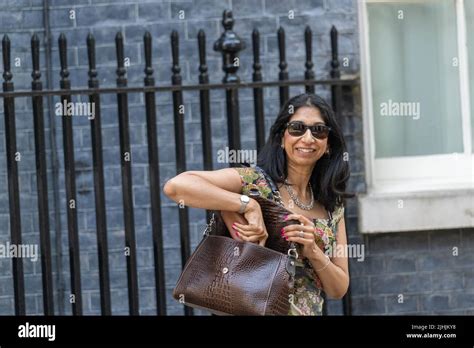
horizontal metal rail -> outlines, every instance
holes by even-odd
[[[248,82],[242,81],[237,84],[211,83],[207,84],[174,85],[152,86],[111,87],[95,88],[81,88],[71,89],[66,92],[60,89],[54,90],[29,91],[23,90],[12,92],[0,92],[0,97],[18,97],[60,95],[66,94],[71,95],[79,95],[77,94],[89,95],[93,94],[128,93],[159,92],[180,91],[199,90],[222,89],[236,89],[266,87],[295,86],[301,85],[302,86],[312,84],[317,85],[340,86],[353,86],[359,84],[359,77],[350,79],[298,80],[275,81],[257,82]]]

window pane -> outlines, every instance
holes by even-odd
[[[474,153],[474,1],[465,1],[466,26],[467,38],[468,59],[469,73],[470,95],[471,117],[471,133],[473,141],[472,142],[472,150]]]
[[[422,0],[384,3],[368,3],[369,40],[375,137],[375,152],[377,158],[386,157],[438,154],[463,152],[462,129],[459,87],[459,73],[457,63],[457,41],[455,7],[454,0]]]

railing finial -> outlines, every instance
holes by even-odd
[[[40,79],[41,75],[39,58],[39,45],[40,43],[38,35],[34,33],[31,39],[31,43],[32,61],[33,70],[31,75],[33,79],[33,81],[37,81]]]
[[[153,73],[154,71],[152,67],[152,37],[150,32],[146,31],[144,35],[144,43],[145,63],[145,67],[144,71],[146,76],[146,78],[153,78]]]
[[[64,81],[68,80],[69,73],[68,69],[67,54],[67,39],[64,33],[61,33],[58,39],[59,52],[60,60],[60,67],[61,65],[60,75],[62,79],[62,81]]]
[[[181,70],[179,63],[179,35],[177,31],[173,30],[171,34],[171,39],[172,61],[172,83],[175,84],[181,84],[182,79],[180,74]]]
[[[200,29],[197,36],[198,41],[199,61],[199,70],[200,74],[199,77],[200,83],[208,83],[208,69],[206,59],[206,37],[205,32],[201,29]]]
[[[3,62],[4,70],[3,77],[5,81],[6,82],[10,82],[13,76],[11,72],[11,58],[10,41],[9,36],[5,34],[2,40],[2,46]]]
[[[95,81],[97,77],[98,73],[96,69],[96,64],[95,43],[95,39],[91,32],[89,33],[86,40],[88,56],[88,62],[89,66],[88,77],[89,75],[91,81]]]
[[[305,75],[305,79],[307,80],[311,80],[315,78],[315,74],[313,70],[314,65],[312,61],[312,31],[309,25],[308,25],[305,30],[304,36],[305,38],[306,57],[305,68],[306,66]],[[313,85],[306,85],[306,92],[309,93],[314,93],[315,91],[315,86]]]
[[[222,52],[223,60],[223,70],[226,74],[222,81],[225,83],[238,83],[240,80],[236,73],[240,65],[238,55],[239,51],[243,50],[246,46],[244,41],[232,30],[234,24],[234,20],[232,16],[232,12],[226,9],[223,13],[223,18],[222,23],[225,30],[219,39],[214,42],[214,51]]]
[[[331,78],[339,78],[340,76],[339,64],[338,57],[338,32],[335,26],[333,25],[330,32],[331,42],[331,49],[332,55],[331,66],[331,70],[330,74]]]
[[[223,15],[222,24],[225,30],[232,30],[234,23],[233,15],[231,10],[224,10]]]

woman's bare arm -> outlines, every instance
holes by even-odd
[[[163,191],[169,198],[178,203],[182,203],[186,206],[211,210],[224,210],[238,212],[241,206],[240,197],[242,189],[241,181],[239,173],[233,167],[212,171],[190,171],[184,172],[167,181],[164,187]]]
[[[315,257],[310,259],[310,261],[314,270],[323,269],[317,273],[322,283],[325,292],[331,299],[341,299],[347,292],[349,285],[349,280],[348,261],[347,256],[339,256],[331,258],[331,262],[326,266],[326,258],[324,253],[318,248],[318,253]],[[343,217],[338,224],[337,241],[337,246],[341,248],[346,248],[347,242],[345,222]]]
[[[227,168],[225,169],[210,171],[192,171],[184,172],[169,180],[165,185],[163,190],[166,195],[174,201],[191,207],[212,210],[228,211],[232,213],[223,215],[224,222],[234,238],[246,241],[258,243],[263,246],[268,236],[260,207],[257,201],[251,198],[245,209],[243,216],[237,213],[240,209],[241,205],[240,198],[242,190],[241,179],[238,171],[234,168]],[[239,233],[233,231],[233,222],[244,223],[247,225],[247,230]]]

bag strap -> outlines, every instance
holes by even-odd
[[[255,170],[261,174],[265,179],[267,183],[270,187],[274,196],[279,204],[283,206],[283,202],[281,200],[280,193],[275,184],[272,178],[261,168],[257,166],[255,166]],[[299,257],[298,254],[296,247],[296,243],[295,242],[291,242],[287,253],[289,257],[290,263],[293,267],[294,264],[291,264],[291,262],[295,260]]]
[[[282,203],[280,193],[272,178],[261,168],[259,166],[255,166],[255,170],[262,175],[265,179],[272,192],[273,195],[278,203],[282,205]]]
[[[259,166],[255,166],[255,170],[259,172],[266,180],[272,191],[272,193],[278,192],[278,190],[274,182],[271,177],[269,177],[265,171],[261,168]]]

